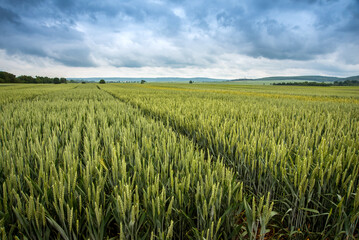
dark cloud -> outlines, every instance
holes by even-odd
[[[357,40],[359,36],[359,1],[354,1],[347,5],[346,12],[344,19],[342,20],[344,23],[338,30],[342,32],[345,32],[351,35],[355,35],[354,36]]]
[[[233,28],[227,37],[229,43],[233,38],[232,45],[237,47],[235,51],[245,53],[254,57],[263,57],[271,59],[283,59],[304,60],[313,59],[325,54],[332,53],[344,42],[353,41],[353,37],[359,37],[358,20],[355,19],[358,10],[357,1],[270,1],[259,0],[252,1],[240,8],[229,8],[222,10],[217,16],[217,21],[219,25],[227,28]],[[348,35],[338,34],[345,29],[348,29]],[[351,11],[347,10],[350,5]],[[242,44],[246,48],[241,48]]]
[[[41,3],[45,2],[45,0],[2,0],[4,5],[9,5],[14,7],[18,9],[20,9],[24,7],[29,7],[33,8],[38,6]]]
[[[48,7],[49,2],[41,1],[23,1],[17,0],[6,2],[9,9],[6,9],[0,6],[0,23],[5,34],[0,37],[0,49],[4,49],[9,54],[21,55],[22,54],[51,59],[68,66],[81,66],[86,67],[95,65],[90,56],[91,51],[83,42],[83,35],[74,28],[74,21],[61,15],[61,13],[52,15],[53,9]]]
[[[9,23],[14,24],[18,24],[20,19],[20,18],[17,14],[10,10],[3,8],[0,5],[0,24],[5,24]]]
[[[60,62],[67,66],[80,67],[91,67],[95,66],[95,65],[89,53],[89,49],[85,48],[78,47],[76,48],[72,48],[74,49],[68,48],[52,53],[53,58],[59,62]]]
[[[214,60],[218,54],[242,54],[257,58],[298,60],[303,61],[319,58],[337,51],[344,52],[356,52],[359,47],[356,41],[359,36],[359,0],[277,0],[273,1],[263,0],[244,1],[230,0],[197,1],[187,0],[119,1],[109,0],[99,1],[77,0],[3,0],[0,4],[0,29],[7,34],[0,35],[0,49],[5,49],[8,54],[23,54],[49,58],[67,66],[96,66],[94,59],[98,58],[110,65],[122,67],[165,66],[171,67],[200,66],[215,64],[216,60],[208,61],[210,54]],[[127,56],[117,57],[100,50],[109,49]],[[147,37],[161,45],[152,49],[155,45],[147,46]],[[351,51],[346,46],[357,50]]]

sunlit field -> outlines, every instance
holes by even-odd
[[[317,87],[295,86],[243,85],[232,83],[185,83],[105,84],[86,83],[88,84],[34,85],[28,84],[0,85],[0,239],[226,239],[357,239],[359,235],[359,87]]]

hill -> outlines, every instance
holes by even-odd
[[[114,77],[110,78],[98,77],[93,77],[91,78],[69,78],[70,80],[81,81],[93,82],[97,82],[103,79],[107,82],[141,82],[141,80],[145,80],[147,82],[187,82],[191,81],[198,82],[217,82],[228,81],[228,79],[205,78],[198,77],[192,78],[169,77],[148,78],[132,78]]]
[[[239,81],[237,82],[244,81],[266,81],[270,82],[275,81],[304,81],[323,82],[333,82],[338,81],[355,80],[359,80],[359,76],[353,76],[345,78],[334,77],[326,76],[317,76],[313,75],[315,76],[278,76],[261,78],[251,79],[241,79],[229,80],[232,81]]]

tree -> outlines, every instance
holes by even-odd
[[[190,84],[194,83],[191,79],[189,82]]]
[[[143,84],[147,82],[145,80],[141,80],[141,84]]]
[[[102,79],[98,82],[101,84],[105,84],[105,80],[103,79]]]
[[[1,71],[0,72],[0,79],[2,79],[4,83],[14,83],[15,81],[16,76],[13,74],[7,72]]]
[[[23,75],[19,76],[15,79],[16,84],[17,83],[36,83],[36,79],[31,76]]]
[[[67,79],[65,78],[60,78],[60,82],[63,83],[67,84],[65,83],[67,83]]]
[[[54,78],[53,83],[56,84],[60,84],[61,83],[59,78]]]

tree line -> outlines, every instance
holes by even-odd
[[[67,79],[65,78],[60,78],[56,77],[54,78],[39,76],[34,77],[25,75],[17,76],[8,72],[0,71],[0,83],[42,83],[44,84],[51,83],[55,84],[68,83]]]
[[[274,83],[271,85],[281,85],[300,86],[359,86],[359,80],[347,80],[343,81],[335,81],[332,83],[314,82],[307,82],[309,81],[301,82],[290,82]]]

